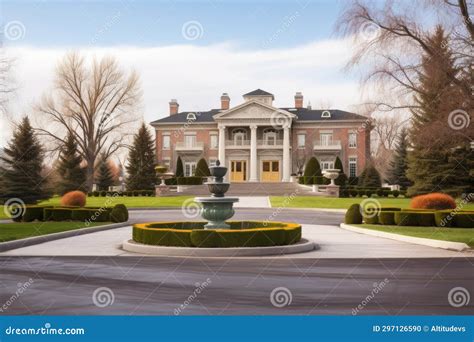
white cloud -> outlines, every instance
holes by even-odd
[[[333,108],[348,109],[360,102],[358,81],[344,74],[342,69],[351,52],[351,43],[346,40],[326,40],[286,49],[273,49],[249,51],[232,44],[223,44],[203,47],[191,45],[180,45],[153,47],[136,47],[128,46],[104,48],[92,48],[76,49],[85,54],[100,56],[106,54],[116,56],[125,69],[133,68],[140,73],[144,95],[143,100],[144,118],[148,122],[168,115],[168,103],[171,98],[177,98],[182,110],[205,110],[219,107],[219,98],[222,92],[228,92],[231,98],[231,106],[242,102],[242,94],[260,87],[275,94],[275,106],[292,106],[294,93],[301,90],[305,97],[305,102],[311,101],[314,109],[321,102],[330,103]],[[11,111],[17,117],[31,112],[31,107],[43,94],[51,89],[56,62],[71,49],[43,48],[24,46],[10,48],[9,54],[16,57],[15,77],[19,87],[17,95],[11,100]]]

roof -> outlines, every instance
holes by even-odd
[[[297,116],[297,122],[312,121],[327,121],[350,120],[364,121],[368,119],[367,117],[357,114],[345,111],[335,109],[325,110],[320,109],[316,110],[304,108],[285,107],[287,108],[278,108],[284,110],[285,110]],[[220,109],[212,109],[212,110],[203,112],[193,111],[180,112],[180,113],[168,116],[164,118],[151,122],[151,125],[165,123],[184,123],[188,122],[193,123],[211,123],[215,122],[213,116],[222,112]],[[194,113],[196,117],[196,120],[189,121],[187,117],[189,113]],[[322,112],[329,111],[332,116],[329,118],[322,118]]]
[[[244,97],[247,96],[271,96],[273,100],[274,99],[274,95],[261,89],[257,89],[255,90],[250,92],[243,95]]]

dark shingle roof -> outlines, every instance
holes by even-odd
[[[340,110],[316,110],[305,108],[300,108],[289,107],[285,108],[280,108],[296,115],[299,122],[304,121],[326,121],[349,120],[367,120],[367,117],[357,114]],[[221,109],[212,109],[212,110],[203,112],[191,111],[181,112],[177,114],[168,116],[164,118],[151,122],[151,124],[170,123],[185,123],[189,121],[189,123],[211,123],[215,122],[213,116],[221,112]],[[325,111],[329,111],[332,116],[329,118],[323,118],[321,114]],[[193,112],[196,116],[196,120],[188,120],[187,115]]]
[[[273,100],[274,99],[274,95],[261,89],[257,89],[255,90],[250,92],[243,95],[244,96],[272,96]]]

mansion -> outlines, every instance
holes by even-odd
[[[228,167],[228,180],[232,182],[289,182],[291,176],[300,174],[304,169],[305,163],[313,156],[317,158],[323,170],[333,168],[336,157],[341,158],[346,176],[357,176],[365,166],[370,154],[370,134],[371,124],[367,117],[340,110],[319,110],[303,105],[303,95],[298,91],[294,97],[294,107],[277,108],[273,106],[274,95],[263,90],[258,89],[243,95],[243,102],[235,106],[230,106],[230,98],[226,92],[220,98],[220,108],[203,112],[193,111],[180,112],[177,100],[170,100],[170,113],[167,117],[151,122],[156,132],[156,153],[158,162],[174,172],[178,155],[183,161],[185,176],[193,176],[198,159],[205,158],[211,167],[217,160]]]

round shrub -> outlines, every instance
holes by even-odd
[[[347,211],[345,215],[345,220],[343,221],[347,224],[362,224],[362,217],[360,205],[356,203],[357,204],[352,204]]]
[[[414,197],[411,201],[410,207],[414,209],[430,209],[437,210],[452,209],[456,208],[456,203],[453,197],[446,194],[440,193],[432,193],[430,194],[422,195]]]
[[[114,206],[115,207],[111,210],[110,217],[111,221],[116,223],[120,222],[124,222],[128,221],[129,215],[128,216],[128,211],[125,205],[123,204],[118,204]]]
[[[399,197],[400,193],[400,191],[398,190],[393,190],[392,193],[393,197],[395,197],[395,198]]]
[[[80,191],[70,191],[62,196],[61,201],[61,205],[64,206],[71,206],[84,207],[86,203],[86,195],[84,192]]]

